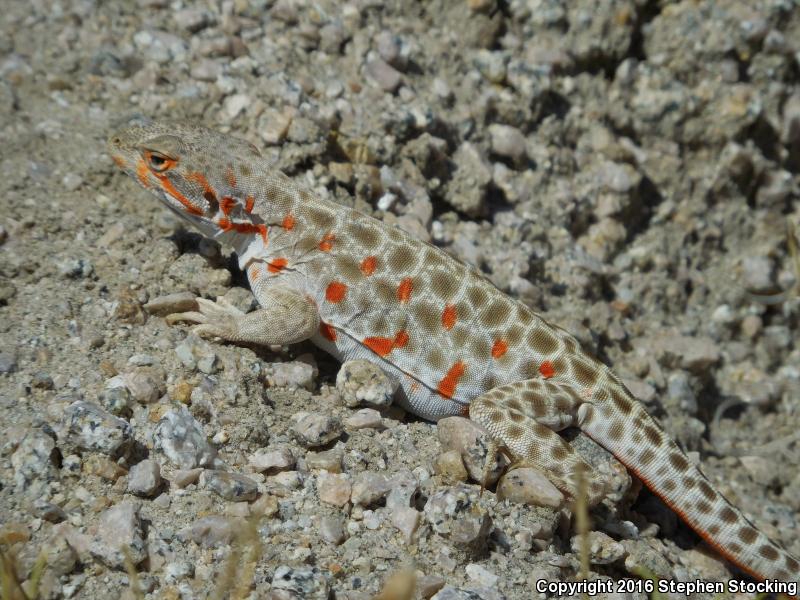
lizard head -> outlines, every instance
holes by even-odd
[[[143,187],[155,195],[169,208],[207,234],[214,235],[230,230],[230,225],[237,217],[248,219],[245,209],[255,191],[247,189],[249,178],[237,177],[237,173],[243,174],[259,172],[257,163],[263,160],[257,148],[248,142],[207,129],[189,125],[136,120],[109,136],[107,147],[113,161]]]

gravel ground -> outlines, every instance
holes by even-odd
[[[42,598],[135,598],[131,576],[146,598],[203,598],[224,586],[242,588],[231,597],[372,599],[392,571],[416,569],[420,598],[537,598],[535,580],[568,581],[577,574],[578,547],[567,501],[534,470],[517,471],[481,495],[474,478],[484,444],[464,419],[428,424],[391,405],[385,380],[365,368],[348,373],[307,343],[273,352],[199,340],[183,326],[167,327],[162,315],[191,305],[194,295],[223,296],[244,309],[252,304],[245,278],[225,250],[189,231],[114,167],[103,146],[109,131],[132,115],[191,121],[238,134],[260,147],[282,170],[321,194],[395,224],[473,264],[502,289],[575,334],[587,348],[611,363],[672,436],[700,461],[712,482],[772,537],[800,555],[800,351],[795,343],[800,311],[789,226],[800,221],[800,4],[791,0],[602,0],[294,1],[0,1],[0,195],[0,550],[15,557],[18,580],[32,579],[40,552],[47,559],[38,590]],[[648,571],[666,579],[725,579],[730,572],[673,513],[580,435],[570,438],[620,485],[592,514],[591,576],[618,580]]]

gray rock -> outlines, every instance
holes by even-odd
[[[248,460],[249,465],[257,472],[266,472],[271,474],[292,469],[295,464],[295,458],[289,449],[285,447],[280,448],[264,449],[260,449],[250,456]]]
[[[374,58],[367,63],[366,68],[366,72],[369,77],[377,83],[380,88],[387,92],[395,92],[402,82],[402,74],[393,67],[380,58]]]
[[[158,491],[162,481],[160,467],[157,461],[150,459],[146,459],[132,466],[128,475],[128,492],[140,496],[149,497]]]
[[[387,63],[402,70],[403,62],[401,55],[401,50],[402,46],[400,38],[389,31],[385,30],[379,33],[375,38],[375,43],[376,49],[381,58]]]
[[[352,486],[352,493],[351,498],[354,505],[370,506],[379,502],[391,489],[391,484],[384,475],[372,472],[366,471],[356,476]]]
[[[478,585],[487,588],[496,588],[499,580],[499,576],[477,563],[471,563],[466,566],[465,571],[468,577]]]
[[[78,555],[68,542],[65,536],[55,532],[47,541],[44,547],[47,569],[59,576],[63,576],[72,572],[78,563]]]
[[[182,580],[190,578],[194,576],[195,569],[193,564],[187,560],[171,560],[163,567],[162,575],[165,583],[169,585],[174,585]]]
[[[125,566],[125,558],[124,551],[127,551],[134,565],[138,564],[147,557],[147,552],[139,515],[139,505],[131,502],[123,502],[108,509],[102,513],[99,519],[96,533],[90,545],[90,552],[109,567],[121,569]]]
[[[175,350],[176,354],[183,364],[189,369],[198,370],[206,374],[214,374],[220,370],[220,365],[216,353],[210,344],[191,334],[182,342],[176,346]]]
[[[486,433],[471,420],[461,417],[446,417],[438,421],[437,426],[438,437],[443,451],[454,450],[460,453],[471,479],[480,483],[486,461],[488,444],[489,440]],[[496,482],[508,461],[498,453],[490,466],[485,484],[489,486]]]
[[[500,480],[497,487],[497,498],[508,500],[515,503],[559,509],[564,503],[564,495],[539,471],[533,468],[521,467],[507,472]]]
[[[128,418],[132,415],[135,404],[133,397],[129,390],[126,387],[120,386],[104,390],[98,395],[98,401],[110,412],[116,416]]]
[[[125,386],[130,392],[134,400],[142,404],[151,404],[158,401],[166,392],[166,385],[164,375],[158,369],[154,369],[147,367],[141,367],[133,371],[122,375]]]
[[[410,470],[402,470],[393,474],[389,480],[390,490],[386,500],[386,507],[391,509],[397,507],[408,507],[413,505],[415,497],[418,491],[419,485],[417,478]]]
[[[66,512],[61,507],[56,504],[49,502],[43,498],[39,497],[34,500],[31,507],[31,513],[35,516],[51,523],[58,523],[66,520],[67,516]]]
[[[305,458],[307,468],[310,470],[325,470],[331,473],[342,473],[343,449],[336,447],[329,450],[317,452],[308,452]]]
[[[175,22],[178,27],[192,33],[198,32],[206,27],[213,22],[213,15],[207,11],[193,7],[189,7],[177,11],[172,15]]]
[[[391,522],[401,533],[406,544],[412,544],[414,533],[418,530],[422,519],[422,514],[416,509],[409,507],[398,507],[391,508],[389,516]]]
[[[197,482],[203,470],[202,468],[193,468],[191,469],[177,469],[172,472],[170,481],[180,489]]]
[[[67,279],[84,279],[91,276],[94,271],[94,266],[88,259],[82,258],[74,258],[64,260],[58,263],[58,274]]]
[[[110,456],[115,456],[125,451],[133,438],[133,430],[128,422],[111,414],[94,404],[83,401],[76,401],[66,408],[63,416],[59,433],[59,441],[67,448],[74,448],[80,450],[97,452]]]
[[[448,585],[443,588],[430,599],[433,600],[484,600],[483,596],[476,592],[460,588],[456,588]]]
[[[291,427],[291,433],[300,444],[307,448],[322,446],[327,444],[338,438],[343,432],[342,424],[338,418],[317,413],[306,413],[298,419],[296,423]]]
[[[208,548],[231,543],[235,537],[237,530],[238,519],[215,515],[200,518],[178,532],[177,538],[182,541],[192,541],[204,547]]]
[[[446,189],[446,199],[450,205],[470,216],[479,216],[485,212],[485,205],[488,189],[493,177],[492,169],[488,162],[483,156],[477,146],[469,142],[464,142],[458,148],[453,156],[456,169]]]
[[[334,515],[332,516],[325,516],[320,519],[319,528],[322,539],[329,543],[336,545],[340,544],[346,539],[345,522],[342,516]]]
[[[52,390],[54,387],[54,382],[51,376],[47,373],[41,370],[37,370],[32,374],[31,379],[31,386],[38,389],[48,390]]]
[[[314,388],[318,371],[315,366],[303,361],[293,361],[282,363],[272,363],[265,365],[264,376],[267,383],[270,387],[313,390]]]
[[[616,562],[623,558],[626,554],[624,546],[611,538],[607,534],[597,531],[592,531],[588,533],[589,539],[589,559],[591,564],[595,564],[604,565]],[[576,535],[571,538],[570,542],[571,548],[574,553],[579,554],[582,542],[582,535]]]
[[[27,490],[33,482],[37,483],[34,495],[38,495],[41,491],[43,485],[58,478],[58,470],[55,463],[55,443],[52,438],[41,431],[34,430],[26,433],[11,457],[11,464],[14,469],[14,481],[19,491]]]
[[[18,360],[16,355],[13,350],[0,351],[0,375],[6,375],[15,372],[18,367]]]
[[[430,598],[444,587],[446,581],[443,577],[436,575],[425,575],[417,578],[417,585],[416,587],[421,597],[425,599]]]
[[[344,506],[350,501],[352,486],[348,475],[342,474],[332,474],[325,472],[321,472],[317,477],[317,490],[320,501],[329,504],[340,507]]]
[[[491,150],[496,154],[517,161],[523,159],[526,155],[526,138],[518,128],[507,125],[497,124],[491,124],[488,129],[491,139]]]
[[[281,565],[275,571],[271,584],[273,596],[276,600],[298,600],[302,599],[315,600],[328,600],[330,593],[329,581],[318,567],[292,567]]]
[[[397,387],[397,382],[390,377],[376,364],[367,360],[353,360],[343,363],[337,375],[336,382],[336,387],[342,396],[346,406],[353,407],[365,404],[377,407],[383,407],[391,404]]]
[[[747,255],[742,261],[742,270],[743,286],[749,291],[755,293],[774,293],[777,289],[775,266],[774,262],[769,258],[765,256],[751,256]]]
[[[491,519],[485,510],[481,508],[478,502],[478,490],[470,487],[460,485],[439,491],[430,496],[424,507],[424,514],[427,521],[436,533],[448,538],[453,543],[460,546],[478,544],[483,543],[491,529]]]
[[[346,419],[344,424],[347,430],[372,429],[381,429],[384,427],[381,415],[377,410],[369,408],[365,408],[357,411]]]
[[[258,496],[258,487],[257,483],[247,476],[235,473],[219,470],[204,470],[200,476],[200,482],[201,486],[214,492],[221,497],[230,501],[252,501]]]
[[[159,421],[154,434],[154,446],[163,452],[167,459],[177,467],[181,469],[191,469],[198,466],[208,467],[213,464],[216,453],[213,447],[209,443],[201,425],[188,410],[185,406],[168,411]]]

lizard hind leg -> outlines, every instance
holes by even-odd
[[[582,457],[553,430],[574,424],[581,399],[568,386],[535,380],[525,380],[493,389],[472,401],[470,405],[470,418],[486,429],[497,447],[501,445],[508,449],[514,459],[509,469],[530,466],[542,471],[555,486],[573,498],[579,493],[578,476],[581,469],[587,481],[586,491],[588,505],[593,506],[600,502],[606,493],[607,485]],[[530,395],[531,390],[551,393]],[[492,453],[487,460],[494,458]]]

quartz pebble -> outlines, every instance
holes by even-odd
[[[336,378],[336,387],[341,394],[346,406],[353,407],[365,404],[375,407],[384,407],[391,404],[397,386],[396,382],[392,381],[378,365],[371,361],[365,360],[351,360],[342,364]]]
[[[426,519],[435,532],[448,538],[453,543],[460,546],[481,543],[487,536],[491,528],[491,517],[478,505],[478,490],[461,485],[435,492],[431,495],[426,503],[423,511]]]
[[[343,432],[342,425],[338,418],[316,413],[307,413],[300,416],[290,430],[299,443],[308,448],[322,446],[327,444],[338,438]]]
[[[161,484],[162,480],[160,470],[160,465],[154,460],[150,459],[146,459],[132,466],[128,475],[128,492],[140,496],[149,497],[156,493]]]
[[[244,475],[220,470],[204,470],[200,476],[200,485],[205,488],[212,491],[221,497],[226,500],[238,502],[254,500],[258,493],[258,487],[255,481]]]
[[[291,452],[288,448],[282,447],[281,448],[265,449],[261,449],[249,457],[248,462],[252,469],[257,472],[262,472],[273,473],[292,469],[295,464],[295,459]]]
[[[184,406],[166,412],[157,425],[154,436],[155,448],[161,450],[169,461],[181,469],[191,469],[198,466],[212,466],[215,456],[215,451],[208,441],[201,425]]]
[[[125,450],[129,445],[133,437],[133,430],[128,422],[109,413],[98,406],[89,402],[77,401],[67,407],[64,413],[59,434],[59,441],[67,447],[87,451],[99,452],[113,457]]]
[[[538,470],[526,467],[521,467],[509,471],[498,481],[497,492],[498,498],[521,504],[525,504],[559,509],[565,502],[564,495]]]
[[[476,481],[480,481],[483,475],[488,445],[488,438],[485,432],[477,425],[469,419],[454,416],[441,419],[437,425],[437,432],[442,448],[445,452],[451,450],[458,452],[461,456],[464,464],[471,478]],[[485,485],[489,486],[496,482],[503,470],[506,463],[505,457],[498,454],[490,465]]]
[[[330,592],[329,582],[322,572],[316,567],[291,567],[283,565],[277,568],[273,576],[271,585],[273,591],[278,593],[274,600],[288,600],[296,598],[301,598],[311,600],[328,600]]]
[[[126,561],[124,548],[135,566],[147,557],[145,540],[139,515],[139,505],[126,501],[108,509],[101,514],[97,526],[97,532],[90,546],[91,553],[110,567],[120,569],[124,567]]]

